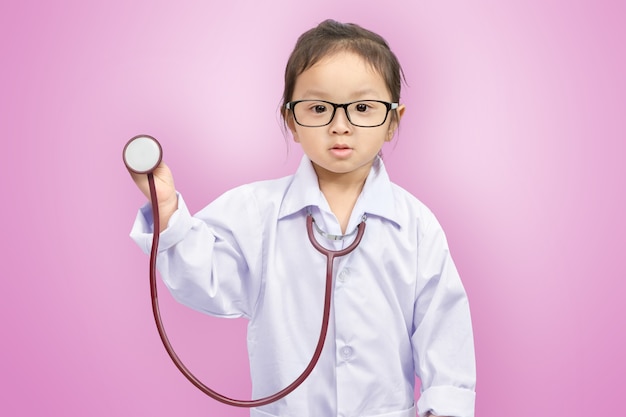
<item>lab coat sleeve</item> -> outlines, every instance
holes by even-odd
[[[455,417],[473,417],[475,405],[475,384],[476,378],[473,333],[467,296],[450,254],[444,233],[436,219],[431,215],[427,217],[420,231],[418,253],[418,281],[414,313],[412,339],[414,359],[417,374],[421,381],[421,393],[418,403],[419,416],[423,417],[429,412],[437,415]]]
[[[250,317],[256,303],[261,285],[260,275],[263,243],[257,206],[252,195],[246,195],[241,190],[225,194],[194,216],[190,215],[182,195],[178,194],[178,208],[171,218],[166,229],[161,232],[157,260],[157,268],[166,286],[176,300],[189,307],[204,313],[220,317]],[[130,235],[145,253],[149,254],[152,243],[153,222],[150,204],[146,204],[139,210]]]

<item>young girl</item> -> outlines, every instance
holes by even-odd
[[[309,362],[317,342],[323,307],[326,260],[308,241],[305,218],[310,214],[315,220],[317,240],[328,249],[338,250],[351,244],[356,227],[365,217],[367,226],[360,244],[351,254],[335,259],[332,307],[328,335],[319,362],[305,383],[280,401],[251,410],[251,416],[330,417],[410,417],[431,415],[469,417],[474,413],[475,368],[472,330],[467,298],[449,252],[444,233],[432,213],[414,197],[390,181],[379,154],[384,143],[391,140],[406,107],[399,104],[402,75],[400,65],[383,38],[356,25],[327,21],[301,35],[286,65],[283,117],[296,142],[301,145],[305,155],[294,176],[246,185],[227,192],[192,218],[181,195],[175,191],[172,175],[164,163],[154,172],[160,211],[161,236],[158,263],[163,280],[176,299],[190,307],[218,317],[248,317],[248,343],[254,399],[274,394],[297,378]],[[148,204],[139,211],[131,235],[147,254],[152,241],[152,217]],[[150,195],[144,175],[132,175],[144,195]],[[415,374],[420,378],[422,392],[416,407],[414,400]]]

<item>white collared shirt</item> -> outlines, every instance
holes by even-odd
[[[251,410],[251,416],[312,417],[415,417],[414,385],[415,373],[421,378],[422,392],[417,406],[421,417],[428,411],[438,415],[468,417],[474,416],[475,361],[471,322],[467,297],[450,255],[444,233],[432,213],[413,196],[389,180],[382,161],[377,157],[352,213],[347,230],[354,230],[365,214],[367,218],[364,236],[357,250],[334,261],[334,291],[328,335],[320,360],[311,375],[299,388],[278,402]],[[318,339],[323,309],[326,258],[314,249],[308,239],[305,222],[308,209],[322,230],[330,234],[341,235],[340,226],[319,188],[316,175],[310,161],[305,156],[294,176],[248,184],[229,191],[192,217],[180,195],[178,209],[161,235],[157,265],[165,284],[179,302],[202,312],[219,317],[245,317],[250,320],[247,337],[253,387],[252,398],[260,398],[278,392],[300,375],[312,357]],[[130,236],[149,254],[153,229],[150,205],[145,205],[138,214]],[[327,248],[339,249],[350,244],[352,239],[332,241],[317,234],[318,241]]]

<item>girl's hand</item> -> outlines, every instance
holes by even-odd
[[[171,216],[177,209],[177,197],[172,174],[169,168],[165,163],[161,162],[153,172],[153,175],[158,203],[160,227],[160,231],[165,230]],[[130,175],[137,186],[150,202],[151,200],[147,174],[137,174],[129,170]]]

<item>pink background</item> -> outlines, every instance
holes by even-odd
[[[472,304],[478,364],[477,417],[622,415],[625,367],[625,351],[626,145],[626,4],[618,1],[496,0],[420,2],[414,1],[132,1],[76,1],[3,1],[0,10],[0,133],[3,146],[0,169],[2,236],[2,300],[0,304],[0,416],[246,416],[248,410],[228,408],[202,395],[178,373],[160,345],[150,311],[146,259],[127,236],[141,197],[122,166],[121,148],[132,135],[146,132],[160,138],[177,181],[193,212],[235,184],[290,174],[300,159],[300,150],[282,134],[277,114],[285,62],[298,35],[327,17],[356,22],[385,36],[404,66],[408,82],[402,100],[408,107],[399,138],[383,152],[393,179],[429,205],[442,221]],[[162,293],[165,321],[179,354],[201,379],[232,396],[249,398],[244,321],[220,321],[187,310]]]

